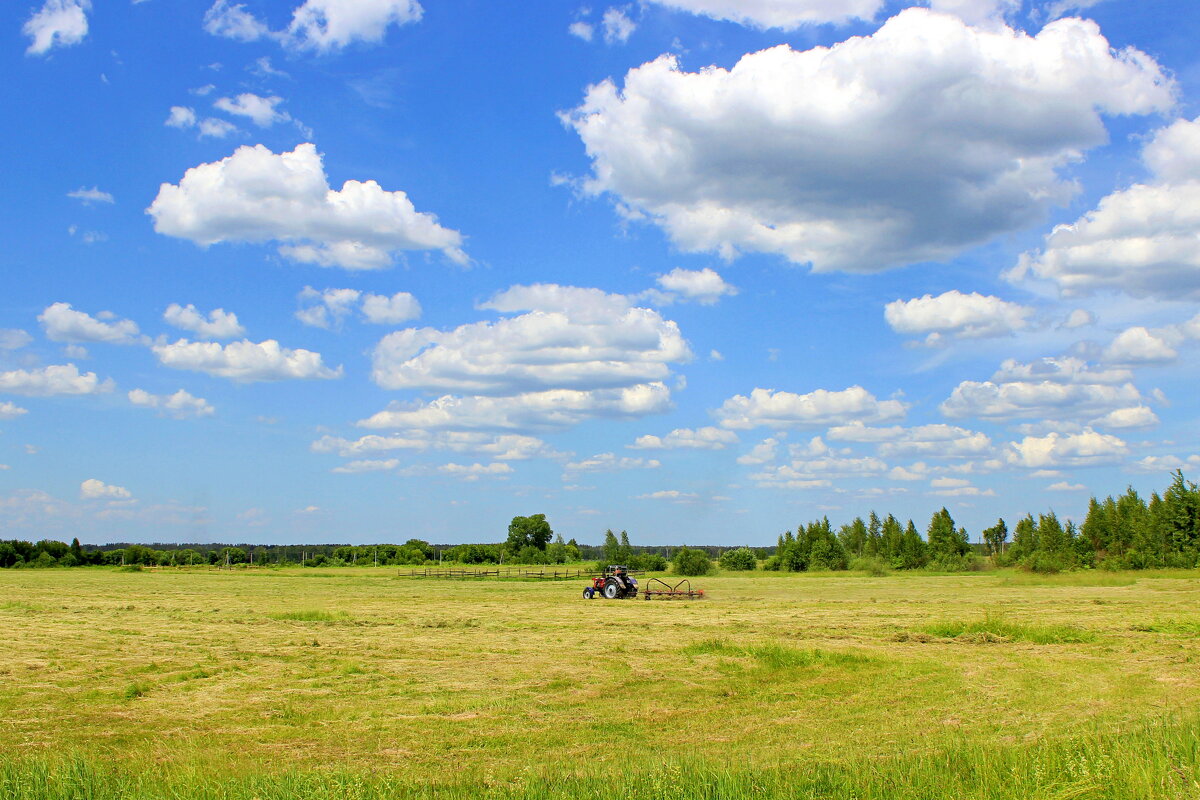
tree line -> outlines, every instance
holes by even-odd
[[[783,533],[774,547],[754,548],[633,546],[626,531],[606,530],[602,546],[584,545],[555,534],[544,514],[513,517],[503,543],[436,545],[412,538],[401,544],[353,545],[313,545],[133,544],[90,546],[79,542],[0,540],[0,568],[89,566],[298,565],[310,567],[379,565],[482,564],[550,565],[594,561],[604,564],[621,564],[637,570],[662,571],[670,564],[677,574],[705,574],[715,557],[725,570],[762,569],[780,571],[879,569],[958,571],[980,567],[980,556],[988,556],[998,565],[1013,565],[1044,572],[1081,568],[1134,569],[1163,567],[1200,568],[1200,489],[1176,470],[1169,487],[1145,500],[1131,487],[1119,497],[1091,498],[1083,525],[1060,520],[1054,512],[1020,518],[1011,531],[1003,519],[981,532],[982,544],[972,545],[965,529],[957,525],[946,508],[934,512],[922,536],[911,519],[903,523],[894,515],[859,517],[834,529],[827,516]]]

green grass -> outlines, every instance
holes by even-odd
[[[611,798],[616,780],[626,796],[652,798],[1057,798],[1185,798],[1194,793],[1200,696],[1199,574],[1165,573],[1119,585],[1009,582],[1013,572],[942,576],[896,572],[885,578],[842,573],[803,575],[726,574],[693,579],[707,599],[694,602],[584,601],[581,582],[467,582],[396,578],[395,569],[347,568],[318,581],[301,569],[196,569],[123,573],[113,569],[0,571],[0,799],[130,798],[134,800],[432,797]]]
[[[1130,629],[1141,632],[1153,632],[1188,637],[1200,637],[1200,621],[1162,621],[1148,624],[1134,624]]]
[[[869,663],[871,659],[856,653],[829,651],[817,649],[800,649],[776,643],[749,645],[739,645],[729,644],[726,640],[717,638],[696,642],[683,648],[682,652],[688,656],[705,655],[716,655],[730,657],[748,657],[765,667],[773,669],[783,669],[807,667],[822,664],[841,664]]]
[[[1000,617],[988,616],[981,620],[965,621],[943,621],[923,626],[922,631],[933,636],[982,642],[1020,641],[1038,644],[1067,644],[1093,642],[1097,638],[1095,632],[1064,624],[1043,624],[1039,625],[1015,623]]]
[[[615,796],[672,800],[722,800],[730,798],[813,800],[887,800],[916,797],[925,800],[1183,800],[1200,797],[1200,726],[1195,719],[1158,721],[1126,732],[1094,732],[1067,739],[1041,740],[1020,745],[988,746],[960,741],[921,743],[887,759],[866,759],[852,755],[835,762],[799,759],[790,763],[768,765],[740,759],[721,764],[692,759],[656,761],[651,755],[617,770],[579,765],[565,761],[556,768],[530,769],[504,779],[467,770],[436,773],[423,779],[340,769],[229,774],[218,771],[105,762],[97,759],[21,757],[0,762],[0,796],[9,800],[171,800],[363,800],[441,799],[608,800]]]

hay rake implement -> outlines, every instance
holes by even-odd
[[[672,585],[656,578],[651,578],[641,592],[645,600],[656,599],[702,599],[705,592],[701,589],[693,589],[689,580],[685,579],[676,584]]]

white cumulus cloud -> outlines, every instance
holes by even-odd
[[[91,9],[91,0],[48,0],[25,23],[21,31],[32,41],[26,50],[26,55],[42,55],[56,47],[63,47],[79,44],[88,34],[88,21],[87,14]]]
[[[184,306],[173,303],[164,312],[163,319],[169,324],[180,329],[190,331],[200,338],[207,339],[227,339],[242,336],[245,332],[236,315],[219,308],[212,310],[207,317],[191,304]]]
[[[1077,433],[1060,434],[1054,431],[1043,437],[1030,436],[1009,445],[1008,460],[1014,465],[1030,468],[1078,467],[1118,462],[1128,453],[1128,446],[1123,440],[1110,434],[1101,434],[1089,428]]]
[[[510,463],[496,462],[485,465],[477,462],[469,465],[454,463],[449,463],[442,465],[437,468],[438,473],[449,475],[467,481],[476,481],[483,477],[505,477],[514,471]]]
[[[604,33],[605,42],[609,44],[623,43],[627,41],[636,28],[636,23],[629,17],[626,8],[610,7],[603,13],[601,21]]]
[[[1151,333],[1146,327],[1136,326],[1127,329],[1118,335],[1103,352],[1103,360],[1110,363],[1128,365],[1160,364],[1175,360],[1179,354],[1164,339]]]
[[[245,339],[224,345],[214,342],[196,342],[180,339],[173,343],[160,342],[153,345],[151,349],[162,364],[170,368],[197,371],[241,382],[274,381],[292,379],[333,379],[341,377],[343,368],[330,369],[324,365],[320,354],[309,350],[283,348],[275,339],[256,343]]]
[[[290,115],[276,108],[284,100],[277,96],[264,97],[251,93],[243,93],[234,98],[222,97],[213,102],[215,107],[229,114],[249,118],[257,127],[266,128],[277,123],[291,121]]]
[[[129,320],[117,320],[108,312],[101,312],[98,318],[72,308],[71,303],[57,302],[47,307],[38,317],[49,339],[61,342],[99,342],[115,344],[131,344],[139,342],[139,330],[137,324]],[[112,319],[111,323],[105,319]]]
[[[905,404],[897,400],[879,400],[862,386],[853,386],[841,391],[817,390],[803,394],[759,388],[754,389],[749,396],[737,395],[726,400],[713,414],[724,428],[747,429],[762,426],[780,428],[801,425],[809,426],[845,424],[855,420],[866,422],[879,422],[902,418],[907,410]]]
[[[692,355],[675,322],[663,319],[657,311],[630,306],[626,298],[565,286],[515,287],[498,295],[481,307],[508,312],[529,308],[528,313],[491,322],[475,322],[445,332],[430,328],[399,330],[384,337],[373,352],[373,378],[382,388],[438,390],[483,395],[507,395],[550,389],[590,390],[624,387],[661,381],[670,375],[670,363],[688,361]]]
[[[368,293],[363,297],[361,309],[364,319],[369,323],[386,325],[397,324],[419,318],[422,312],[420,304],[412,294],[407,292],[398,292],[390,296],[373,294]]]
[[[127,500],[132,498],[130,491],[124,487],[106,484],[98,479],[91,478],[82,482],[80,488],[80,498],[87,500],[101,499],[116,500]]]
[[[697,449],[720,450],[738,442],[738,437],[734,432],[710,426],[693,429],[684,428],[673,430],[665,436],[646,435],[638,437],[633,444],[628,446],[631,449]]]
[[[9,401],[0,402],[0,419],[7,420],[14,419],[27,413],[27,409],[20,407]]]
[[[299,144],[293,151],[276,154],[262,145],[240,147],[229,157],[188,169],[178,185],[164,183],[148,210],[157,232],[190,240],[203,247],[222,242],[279,242],[279,253],[295,261],[351,269],[377,269],[391,265],[394,253],[410,250],[440,250],[455,263],[467,263],[459,232],[440,226],[433,214],[418,212],[403,191],[384,191],[376,181],[346,180],[340,190],[331,190],[320,156],[313,144]]]
[[[550,430],[570,427],[586,420],[598,418],[634,418],[667,411],[671,408],[670,392],[662,382],[655,382],[621,388],[584,391],[562,389],[524,393],[510,397],[458,396],[446,395],[425,403],[406,404],[398,403],[357,423],[361,427],[380,429],[488,430]]]
[[[951,290],[935,297],[929,294],[909,300],[896,300],[885,305],[885,318],[892,329],[900,333],[929,335],[928,343],[934,343],[943,336],[967,339],[1009,335],[1026,327],[1034,309],[993,296],[987,296],[977,293],[964,294],[956,290]]]
[[[736,295],[738,290],[728,283],[713,269],[690,270],[677,268],[657,278],[658,285],[671,294],[706,305],[715,304],[721,297]]]
[[[562,117],[580,136],[593,165],[582,187],[590,195],[608,194],[627,218],[649,217],[684,251],[718,252],[729,259],[744,251],[778,254],[817,270],[876,271],[890,266],[950,257],[1000,234],[1037,224],[1051,205],[1068,202],[1076,188],[1059,170],[1107,139],[1103,114],[1142,114],[1166,110],[1174,105],[1174,86],[1151,57],[1133,49],[1113,50],[1094,22],[1072,18],[1053,21],[1032,37],[998,23],[974,29],[955,17],[910,7],[886,22],[875,34],[801,52],[784,45],[743,56],[734,67],[687,72],[668,54],[627,72],[622,88],[609,79],[589,88],[582,103]]]
[[[291,22],[285,30],[272,31],[267,24],[254,16],[241,4],[231,4],[225,0],[217,0],[205,15],[205,30],[210,34],[245,42],[267,39],[274,40],[289,48],[323,53],[340,50],[355,43],[377,44],[383,40],[388,28],[418,22],[423,14],[423,7],[415,0],[308,0],[293,10]]]
[[[1154,178],[1114,192],[1101,199],[1097,206],[1073,223],[1057,226],[1046,238],[1043,249],[1025,253],[1008,277],[1016,282],[1030,276],[1054,282],[1065,296],[1076,296],[1105,290],[1158,299],[1200,299],[1200,118],[1193,120],[1180,119],[1158,132],[1143,150],[1142,158]]]
[[[210,416],[214,414],[215,410],[205,399],[196,397],[181,389],[172,394],[164,395],[155,395],[140,389],[132,389],[127,395],[130,402],[135,406],[156,409],[165,414],[178,419]]]
[[[112,391],[114,384],[111,379],[100,380],[94,372],[81,373],[73,363],[64,365],[51,365],[37,369],[0,372],[0,392],[33,396],[78,395],[94,394]]]
[[[787,31],[806,25],[829,23],[845,23],[853,19],[872,20],[883,6],[883,0],[649,0],[651,2],[673,10],[682,11],[719,20],[733,22],[759,29],[775,28]]]

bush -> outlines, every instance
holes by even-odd
[[[780,571],[782,567],[782,561],[780,555],[772,555],[765,560],[763,564],[763,570],[768,571]]]
[[[708,574],[712,566],[712,562],[705,552],[682,547],[675,554],[672,559],[673,569],[676,574],[687,576],[699,576]]]
[[[852,570],[865,572],[874,577],[882,577],[888,575],[890,571],[888,564],[878,557],[862,557],[854,559],[848,567]]]
[[[656,553],[650,552],[636,554],[630,559],[629,568],[650,572],[663,571],[667,570],[668,562],[664,557]]]
[[[720,567],[725,570],[736,571],[749,571],[757,569],[757,558],[750,549],[744,547],[726,551],[720,556],[719,563]]]
[[[513,563],[536,565],[543,565],[550,562],[544,551],[532,545],[524,545],[512,560]]]

